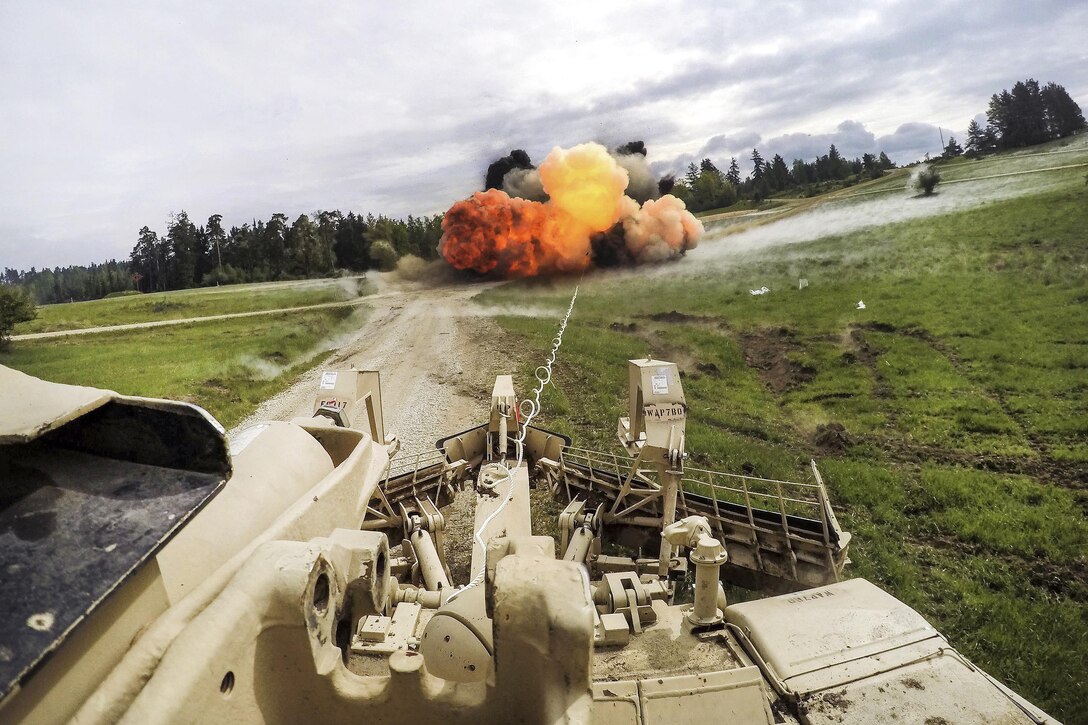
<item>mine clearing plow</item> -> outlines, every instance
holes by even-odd
[[[636,457],[572,447],[567,437],[531,426],[525,433],[525,454],[532,484],[544,483],[567,508],[563,517],[561,549],[567,550],[568,539],[589,515],[596,529],[595,543],[583,562],[591,568],[614,569],[632,566],[632,559],[601,554],[601,533],[635,551],[658,543],[661,530],[679,517],[703,516],[725,548],[729,562],[721,568],[724,581],[762,591],[791,591],[840,581],[851,535],[840,528],[815,462],[811,462],[812,482],[800,483],[685,467],[683,445],[686,407],[675,364],[649,360],[631,362],[636,426],[640,426],[636,444],[629,445]],[[507,441],[503,451],[512,451],[517,443],[516,414],[509,430],[500,430],[504,418],[495,412],[493,421],[438,441],[435,450],[395,458],[362,527],[371,530],[394,530],[404,525],[406,511],[443,509],[483,462],[501,458],[499,440]],[[648,378],[673,375],[673,393],[658,392],[650,411],[674,406],[672,417],[662,423],[647,418],[636,404],[645,396],[640,377],[643,370],[655,372]],[[685,562],[671,555],[666,564],[663,553],[655,560],[635,558],[634,565],[638,573],[685,571]],[[514,394],[509,376],[502,376],[493,394],[493,412]],[[648,426],[653,436],[663,435],[680,447],[660,451],[654,463],[654,446],[646,447]],[[630,417],[620,420],[619,442],[631,442]]]
[[[747,588],[771,591],[790,591],[840,581],[851,535],[840,529],[814,461],[810,463],[815,483],[798,483],[689,468],[684,469],[676,505],[677,517],[704,516],[728,553],[728,564],[723,567],[723,578]],[[663,526],[662,511],[667,488],[658,483],[656,471],[637,468],[638,459],[570,447],[561,454],[558,464],[544,467],[553,494],[569,501],[585,501],[588,507],[604,504],[602,522],[607,528],[640,527],[656,533]],[[622,540],[625,536],[619,530],[613,535]]]

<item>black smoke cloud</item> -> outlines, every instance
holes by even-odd
[[[594,235],[590,238],[591,258],[597,267],[605,268],[635,265],[636,261],[628,249],[623,224],[619,222],[610,229]]]
[[[531,170],[536,168],[531,162],[529,155],[523,150],[515,148],[510,154],[495,161],[489,165],[485,179],[485,190],[496,189],[503,189],[504,176],[514,169]]]

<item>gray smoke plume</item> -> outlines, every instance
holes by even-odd
[[[549,196],[545,193],[537,168],[526,169],[516,168],[507,172],[502,179],[502,190],[513,197],[518,197],[534,201],[545,202],[549,200]]]
[[[641,204],[648,200],[658,198],[658,183],[651,172],[644,156],[638,155],[624,155],[614,154],[614,158],[618,164],[627,170],[630,180],[625,194]]]
[[[647,151],[643,141],[632,141],[613,150],[611,154],[618,164],[627,170],[630,180],[625,194],[632,198],[640,204],[660,196],[658,181],[653,177],[646,160]]]

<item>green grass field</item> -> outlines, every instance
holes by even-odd
[[[0,363],[50,381],[110,388],[120,393],[190,401],[205,408],[229,430],[267,398],[287,387],[300,373],[321,361],[332,347],[329,339],[339,331],[362,326],[366,316],[365,309],[339,307],[273,314],[256,318],[233,319],[42,340],[18,341],[0,354]]]
[[[35,320],[17,325],[13,334],[21,334],[196,317],[302,306],[353,299],[369,293],[371,287],[362,278],[343,278],[264,284],[251,284],[201,288],[160,293],[126,296],[83,302],[41,306]]]
[[[854,534],[848,574],[874,580],[929,618],[964,654],[1061,720],[1088,723],[1083,697],[1088,688],[1088,280],[1088,191],[1083,170],[1057,173],[1039,186],[1045,192],[994,200],[959,211],[729,256],[720,252],[745,237],[733,235],[705,243],[673,272],[587,276],[543,403],[541,425],[576,436],[579,444],[612,450],[616,418],[626,404],[626,359],[650,355],[681,364],[689,410],[687,445],[694,466],[797,480],[810,456],[817,459],[845,528]],[[530,281],[488,292],[482,303],[556,309],[555,318],[505,317],[499,320],[529,350],[545,350],[572,290],[569,282]],[[844,427],[846,441],[821,438],[819,431],[832,422]],[[989,165],[1007,172],[1020,167],[1003,158]],[[760,297],[747,292],[763,284],[773,291]]]

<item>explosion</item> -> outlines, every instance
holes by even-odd
[[[486,178],[487,189],[453,205],[445,215],[439,251],[454,268],[502,277],[521,277],[582,270],[589,266],[609,266],[655,262],[675,258],[695,247],[703,231],[702,224],[686,209],[683,201],[666,193],[671,186],[671,176],[655,182],[645,161],[646,147],[640,142],[631,142],[610,153],[604,146],[590,142],[566,150],[556,146],[537,169],[522,149],[489,165]]]

